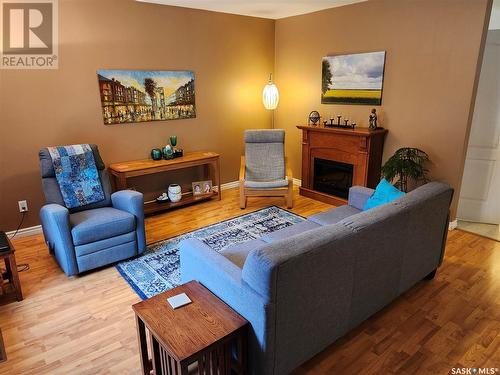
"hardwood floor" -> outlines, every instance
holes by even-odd
[[[422,282],[357,328],[295,371],[298,374],[450,374],[453,367],[500,367],[500,243],[455,229],[449,236],[445,260],[434,281]],[[131,306],[140,300],[112,266],[78,277],[67,278],[48,254],[41,235],[14,240],[18,263],[30,263],[30,270],[20,274],[25,300],[0,307],[0,325],[5,341],[8,361],[0,363],[0,374],[139,374],[140,368],[134,317]],[[179,234],[273,204],[285,207],[282,199],[251,199],[245,211],[239,210],[237,190],[223,191],[223,199],[184,208],[148,218],[146,224],[149,243]],[[308,216],[331,206],[299,196],[295,190],[295,213]]]

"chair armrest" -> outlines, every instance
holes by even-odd
[[[123,190],[115,192],[111,196],[112,204],[114,208],[128,212],[136,217],[136,230],[138,251],[138,255],[144,252],[146,248],[145,230],[144,221],[144,198],[142,193],[131,190]]]
[[[365,204],[369,197],[373,194],[374,190],[370,188],[359,186],[354,186],[349,189],[348,203],[349,205],[363,211]]]
[[[286,175],[286,179],[290,181],[293,181],[293,175],[292,170],[288,161],[288,159],[289,158],[285,157],[285,165]]]
[[[40,218],[45,239],[49,249],[53,251],[56,258],[61,267],[68,276],[71,276],[79,273],[76,258],[71,232],[71,227],[69,219],[69,210],[64,206],[56,204],[47,204],[42,207],[40,211]]]
[[[246,167],[245,160],[245,156],[241,156],[240,170],[239,175],[239,181],[242,182],[245,180],[245,173]]]

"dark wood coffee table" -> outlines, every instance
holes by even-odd
[[[246,374],[247,343],[247,330],[248,322],[198,282],[192,281],[185,284],[133,305],[136,318],[140,354],[143,374],[148,375],[152,372],[157,375],[182,375],[190,373],[197,370],[199,374]],[[193,303],[174,310],[168,303],[166,298],[185,292]],[[150,361],[148,353],[146,327],[150,334],[150,346],[152,357]]]

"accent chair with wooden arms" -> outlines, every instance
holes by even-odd
[[[293,205],[293,182],[291,169],[287,165],[284,150],[285,131],[281,129],[272,130],[262,129],[257,130],[247,130],[244,135],[245,145],[245,156],[242,155],[239,180],[240,194],[240,208],[245,209],[248,197],[268,197],[283,196],[286,200],[286,206],[291,209]]]

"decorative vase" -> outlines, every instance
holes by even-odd
[[[173,151],[171,146],[170,145],[166,145],[163,149],[163,158],[168,160],[173,158]]]
[[[172,146],[174,149],[177,144],[177,136],[173,135],[175,136],[170,136],[169,138],[171,146]]]
[[[168,188],[168,196],[171,201],[172,202],[176,202],[180,201],[182,197],[182,193],[180,185],[176,184],[170,184]]]
[[[151,158],[154,160],[161,160],[162,158],[162,151],[160,149],[156,148],[151,150]]]

